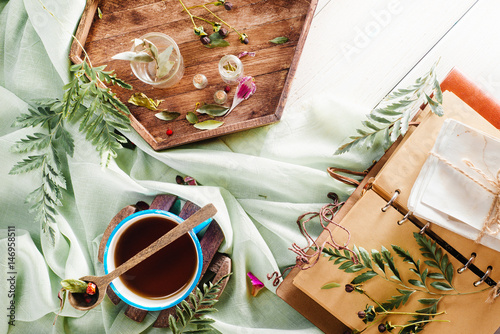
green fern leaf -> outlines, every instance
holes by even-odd
[[[381,255],[380,254],[377,250],[372,250],[371,252],[372,258],[375,263],[379,269],[385,273],[385,265]]]
[[[185,327],[187,323],[186,321],[186,317],[184,315],[182,311],[179,307],[176,307],[176,314],[178,319],[183,327]]]
[[[381,252],[382,258],[387,265],[394,274],[396,278],[400,281],[401,281],[401,278],[399,272],[395,266],[394,260],[390,252],[383,246],[382,245]]]
[[[370,270],[370,271],[365,272],[355,277],[351,282],[351,284],[360,284],[369,280],[372,278],[377,276],[378,274],[375,272]]]
[[[213,319],[205,318],[195,318],[191,320],[192,325],[193,324],[202,325],[207,325],[211,324],[215,322]]]
[[[372,269],[372,262],[370,258],[370,255],[364,248],[360,247],[358,249],[360,257],[363,263],[367,268]]]
[[[19,174],[28,172],[38,168],[41,167],[46,158],[47,157],[43,154],[39,155],[35,155],[29,156],[16,164],[10,171],[9,174]]]
[[[22,139],[18,141],[11,147],[11,151],[15,153],[23,153],[32,151],[37,150],[42,150],[48,147],[51,138],[49,135],[42,133],[35,133],[32,135],[27,135],[25,139]]]
[[[452,283],[454,272],[453,266],[449,260],[447,254],[443,254],[441,248],[438,247],[437,244],[425,236],[418,233],[414,233],[414,237],[419,245],[421,246],[420,250],[423,257],[430,259],[423,262],[431,267],[436,268],[440,270],[444,278],[448,281],[450,286],[453,287]],[[431,275],[434,276],[434,274]]]
[[[43,126],[49,123],[53,118],[57,116],[53,110],[49,107],[43,107],[41,106],[35,109],[31,107],[28,109],[28,113],[24,113],[17,117],[15,122],[11,125],[14,127],[28,127]]]
[[[399,308],[401,306],[406,304],[409,299],[409,298],[415,291],[416,290],[411,290],[399,289],[398,287],[397,291],[401,294],[394,296],[393,296],[385,302],[380,305],[387,311],[391,311],[391,310]],[[377,307],[376,310],[378,312],[382,311],[381,307]]]
[[[349,141],[340,146],[334,153],[336,155],[346,153],[355,147],[364,146],[369,150],[374,144],[376,134],[383,133],[381,139],[383,148],[388,149],[391,144],[395,142],[400,135],[405,135],[408,129],[409,121],[414,109],[422,103],[428,102],[433,112],[440,116],[444,113],[441,106],[442,100],[442,94],[438,83],[435,76],[435,72],[432,68],[427,74],[416,80],[415,84],[405,89],[399,89],[389,94],[379,106],[371,111],[366,120],[362,122],[363,128],[357,129],[357,133],[362,136],[351,136]],[[423,91],[430,88],[435,91],[437,102],[429,98]],[[379,126],[377,123],[382,124],[386,126]]]
[[[181,333],[179,329],[178,328],[176,321],[173,315],[169,315],[168,319],[169,327],[172,330],[173,334],[177,334]]]

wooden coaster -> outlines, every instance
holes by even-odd
[[[225,255],[217,252],[218,249],[224,238],[224,236],[217,222],[213,220],[206,230],[200,241],[203,255],[202,278],[209,271],[215,275],[211,282],[215,283],[223,276],[229,274],[231,270],[231,259]],[[114,228],[125,218],[136,212],[148,209],[160,209],[166,211],[170,210],[178,198],[173,195],[157,195],[150,206],[144,202],[139,202],[134,205],[127,206],[115,215],[109,224],[104,233],[99,246],[98,258],[99,262],[103,263],[104,249],[110,235]],[[168,320],[169,315],[175,315],[175,306],[168,309],[162,310],[153,326],[163,328],[169,327]],[[142,322],[147,315],[148,311],[128,306],[125,312],[126,316],[135,321]],[[191,202],[187,201],[182,208],[178,215],[185,220],[201,208]],[[108,285],[107,294],[113,304],[117,305],[121,300]],[[220,295],[228,282],[227,278],[222,284],[219,294]]]

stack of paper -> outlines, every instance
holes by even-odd
[[[443,126],[433,148],[420,173],[412,189],[408,202],[408,207],[416,217],[420,217],[465,237],[473,240],[477,239],[484,224],[489,218],[490,209],[498,191],[497,186],[491,183],[496,179],[500,164],[500,140],[485,134],[453,119],[447,119]],[[495,235],[487,233],[480,239],[480,243],[495,250],[500,252],[500,234]]]

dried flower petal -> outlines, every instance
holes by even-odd
[[[256,85],[253,77],[249,76],[245,76],[247,77],[242,77],[240,80],[234,96],[232,105],[230,109],[227,113],[226,115],[227,115],[239,104],[250,97],[255,93],[256,89]]]
[[[67,291],[67,290],[63,288],[59,290],[58,294],[58,298],[60,302],[60,308],[54,320],[53,324],[54,326],[56,322],[59,315],[62,311],[64,307],[65,303],[65,299]]]
[[[254,275],[250,272],[248,272],[247,275],[249,277],[252,284],[252,289],[251,293],[254,298],[263,287],[264,289],[264,284]]]
[[[197,184],[196,180],[193,177],[187,176],[183,180],[186,185],[197,185]]]
[[[255,52],[243,51],[245,52],[241,52],[238,56],[238,58],[243,58],[241,57],[249,56],[253,57],[257,54]]]

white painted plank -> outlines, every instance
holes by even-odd
[[[441,80],[453,67],[456,67],[483,89],[500,101],[500,20],[497,19],[500,12],[500,2],[495,0],[481,0],[471,10],[429,53],[404,79],[399,86],[403,87],[409,84],[428,69],[437,58],[441,58],[438,68],[438,73]]]
[[[414,1],[410,0],[361,0],[357,1],[323,0],[319,5],[308,36],[291,90],[287,105],[288,108],[314,94],[325,93],[342,100],[357,103],[363,112],[369,112],[413,67],[476,1],[466,0],[462,1],[446,0],[439,1],[427,0]]]

